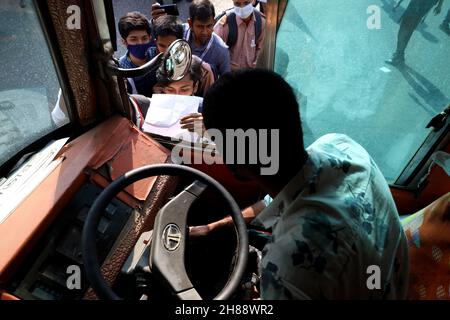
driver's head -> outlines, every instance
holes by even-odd
[[[218,129],[222,134],[224,140],[223,147],[219,151],[226,160],[227,147],[233,143],[226,133],[227,129],[241,129],[245,132],[253,130],[259,133],[261,129],[266,129],[270,137],[273,129],[279,129],[279,140],[274,140],[258,135],[258,153],[265,152],[274,156],[274,152],[278,152],[279,170],[275,174],[290,176],[304,160],[305,154],[302,129],[299,111],[299,107],[292,89],[282,77],[271,71],[260,69],[245,69],[223,75],[209,90],[204,99],[202,112],[206,129]],[[234,164],[227,163],[232,171],[237,172],[242,176],[246,175],[250,178],[256,178],[260,176],[261,168],[267,165],[259,158],[256,163],[249,163],[249,155],[245,155],[246,164],[239,165],[235,155],[240,151],[235,149],[234,156]],[[261,150],[261,143],[266,143],[269,151]],[[274,141],[279,146],[273,145],[270,141]],[[246,145],[246,150],[250,150],[250,146]]]
[[[178,39],[183,39],[183,26],[181,21],[176,16],[166,15],[157,18],[154,23],[154,33],[156,40],[156,44],[158,53],[165,52],[172,43]]]
[[[215,11],[213,4],[208,0],[194,0],[191,4],[189,8],[189,16],[188,22],[192,32],[194,35],[196,40],[202,44],[206,44],[209,40],[213,32],[214,25]]]

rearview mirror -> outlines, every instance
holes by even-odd
[[[184,40],[179,39],[172,43],[164,55],[163,61],[160,67],[159,71],[159,75],[170,81],[177,81],[182,79],[186,75],[189,70],[191,64],[192,58],[192,53],[189,44]]]

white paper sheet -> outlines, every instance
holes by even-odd
[[[34,155],[14,173],[0,184],[0,223],[2,223],[17,207],[24,199],[28,197],[39,184],[61,163],[62,158],[55,159],[58,153],[67,142],[69,138],[64,138],[48,144],[45,148]]]
[[[151,99],[150,106],[146,116],[145,122],[142,128],[144,132],[150,133],[173,138],[179,138],[190,141],[197,141],[199,135],[190,132],[185,129],[181,129],[180,119],[185,116],[192,113],[197,113],[199,107],[203,100],[201,97],[163,94],[154,94]]]

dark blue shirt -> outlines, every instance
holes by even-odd
[[[140,94],[151,98],[153,91],[153,86],[157,83],[156,74],[155,72],[151,72],[141,77],[129,78],[127,80],[127,89],[129,93],[134,94]],[[119,66],[126,69],[137,68],[138,66],[133,63],[130,59],[128,49],[126,54],[119,59]],[[149,50],[149,56],[151,60],[156,54],[155,48],[152,46]]]
[[[216,77],[220,76],[226,73],[231,71],[230,60],[230,56],[229,52],[228,47],[222,39],[214,33],[212,33],[212,42],[208,49],[209,41],[204,45],[200,47],[196,47],[194,44],[194,36],[192,32],[189,32],[189,28],[185,26],[185,40],[190,44],[193,54],[199,57],[211,66]]]

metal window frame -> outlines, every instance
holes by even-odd
[[[115,98],[120,98],[120,103],[115,104],[114,108],[124,115],[126,118],[131,119],[131,110],[128,99],[128,95],[126,87],[122,77],[111,75],[106,69],[109,62],[114,63],[113,55],[117,50],[117,41],[114,11],[112,0],[90,0],[94,20],[100,41],[98,44],[99,49],[98,56],[98,67],[101,74],[101,78],[105,80],[111,88],[110,94],[115,94]],[[111,102],[114,104],[114,98]]]
[[[286,6],[288,0],[267,0],[267,12],[265,12],[266,23],[264,43],[263,48],[258,59],[257,63],[257,67],[267,69],[273,70],[274,66],[275,57],[276,51],[276,41],[278,28],[281,22],[281,16],[285,12],[279,10],[279,6]]]

